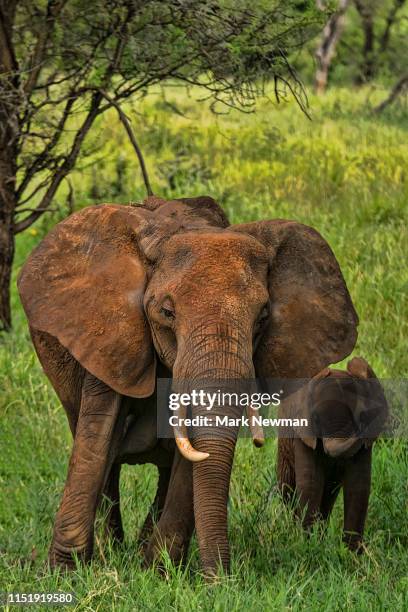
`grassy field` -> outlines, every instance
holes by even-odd
[[[96,547],[95,559],[89,567],[79,567],[72,575],[50,574],[45,563],[54,516],[64,482],[71,442],[65,417],[35,358],[13,281],[14,331],[0,340],[0,591],[72,591],[78,598],[77,610],[229,610],[408,610],[408,444],[406,440],[383,440],[375,445],[372,494],[366,530],[366,554],[358,558],[346,550],[341,543],[342,505],[339,499],[326,534],[318,526],[308,540],[277,497],[275,472],[276,448],[272,439],[261,450],[254,449],[246,439],[239,442],[233,473],[230,504],[230,536],[232,551],[232,575],[208,586],[200,577],[197,547],[194,541],[187,568],[182,571],[169,566],[166,580],[151,571],[142,571],[135,543],[137,533],[150,504],[157,476],[152,466],[124,468],[122,494],[126,541],[122,550]],[[215,117],[204,103],[199,104],[183,90],[148,97],[138,109],[143,117],[127,109],[146,156],[155,192],[166,196],[208,194],[219,200],[234,222],[279,217],[291,218],[313,225],[327,238],[340,262],[361,320],[359,340],[354,354],[365,356],[381,378],[401,378],[407,375],[408,293],[407,247],[408,241],[408,107],[396,106],[379,118],[371,115],[366,91],[337,90],[320,99],[311,99],[312,123],[292,104],[276,107],[265,100],[254,115],[232,113]],[[143,194],[138,165],[114,113],[100,123],[73,178],[76,207],[99,201],[137,201]],[[40,238],[65,212],[47,216],[18,239],[15,274]],[[59,197],[64,211],[64,192]]]

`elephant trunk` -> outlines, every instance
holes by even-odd
[[[195,439],[196,450],[208,452],[210,456],[204,461],[193,465],[194,508],[195,523],[204,573],[209,577],[216,575],[220,568],[228,573],[230,560],[228,537],[228,523],[227,508],[231,473],[238,428],[225,431],[217,431],[217,435],[209,438],[202,436]]]
[[[178,446],[183,455],[191,460],[191,452],[200,454],[199,458],[206,455],[205,460],[194,461],[193,468],[194,513],[197,535],[204,572],[209,577],[214,576],[220,568],[228,572],[229,567],[229,552],[227,518],[227,507],[231,472],[236,441],[238,433],[240,411],[238,407],[216,404],[208,411],[206,405],[193,406],[192,416],[205,416],[211,419],[213,426],[201,428],[193,436],[194,449],[187,447],[187,453],[180,448],[188,439],[184,431],[177,431],[182,439]],[[200,350],[195,350],[191,344],[195,334],[191,334],[187,346],[189,355],[193,356],[183,368],[175,368],[173,373],[175,380],[187,382],[200,381],[199,388],[206,393],[214,393],[219,387],[224,392],[236,391],[243,381],[253,378],[254,373],[253,368],[250,342],[236,332],[232,334],[225,331],[220,338],[220,326],[217,326],[217,336],[210,330],[207,337],[203,336],[199,339]],[[226,417],[234,417],[234,423],[222,421]],[[224,381],[228,381],[226,390]],[[180,356],[179,364],[183,362]],[[206,365],[201,370],[200,365]]]

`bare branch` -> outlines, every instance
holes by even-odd
[[[76,95],[71,95],[67,101],[60,120],[57,125],[51,139],[49,141],[42,151],[39,152],[31,166],[27,169],[26,173],[17,189],[17,196],[19,199],[35,174],[46,167],[51,153],[60,140],[64,130],[65,125],[70,115],[74,103],[77,97]]]
[[[388,47],[391,32],[392,28],[396,21],[398,13],[405,3],[406,0],[394,0],[394,3],[390,10],[386,20],[386,24],[382,35],[380,39],[380,52],[382,53],[386,51]]]
[[[47,44],[52,33],[57,19],[67,1],[68,0],[48,0],[47,7],[45,25],[41,28],[32,57],[30,58],[29,71],[29,76],[23,87],[26,94],[29,95],[36,84],[42,68]]]
[[[81,146],[87,134],[99,112],[99,107],[102,97],[101,92],[96,92],[92,98],[90,109],[83,123],[77,133],[69,153],[62,164],[55,173],[51,183],[36,209],[27,217],[14,225],[14,233],[17,234],[25,230],[37,220],[49,206],[58,188],[62,181],[67,175],[73,167],[80,151]]]
[[[103,96],[116,110],[121,121],[124,126],[127,133],[130,141],[134,149],[138,159],[147,193],[148,197],[154,194],[153,193],[149,179],[144,159],[140,148],[137,142],[135,137],[129,120],[123,111],[118,103],[104,91],[100,89],[100,91]]]
[[[36,207],[38,208],[26,208],[16,211],[16,214],[20,214],[26,212],[58,212],[59,209],[55,208],[42,208]]]
[[[398,97],[401,94],[406,90],[408,90],[408,73],[399,79],[391,91],[388,97],[380,104],[374,108],[374,112],[380,113],[387,107],[393,103]]]
[[[66,180],[68,184],[68,191],[67,198],[66,200],[69,213],[70,214],[72,214],[74,209],[75,198],[74,189],[71,181],[68,176],[67,178],[66,176]]]

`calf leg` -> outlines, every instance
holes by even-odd
[[[278,487],[283,499],[287,503],[293,503],[295,497],[296,481],[296,477],[294,463],[294,439],[278,438],[278,445],[277,471],[278,483]]]
[[[90,559],[93,548],[93,530],[96,509],[121,438],[125,413],[120,414],[121,396],[90,374],[86,373],[83,381],[80,408],[77,422],[73,447],[68,470],[68,474],[61,503],[55,521],[53,538],[49,555],[51,565],[73,566],[75,555],[84,560]]]
[[[368,506],[371,482],[371,449],[362,448],[353,458],[348,461],[345,469],[343,485],[344,489],[344,532],[343,539],[350,550],[361,552],[362,548],[361,546]]]
[[[323,494],[321,503],[320,512],[321,518],[326,521],[329,517],[333,508],[335,502],[337,498],[341,485],[340,480],[331,478],[326,481],[324,487]]]
[[[316,519],[320,517],[320,509],[322,500],[325,481],[323,463],[319,452],[308,447],[299,439],[294,439],[295,453],[296,491],[299,498],[298,516],[302,517],[302,523],[305,529],[310,528]]]

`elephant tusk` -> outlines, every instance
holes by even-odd
[[[246,409],[247,416],[249,419],[249,426],[252,436],[254,445],[258,448],[262,447],[265,443],[265,439],[263,429],[261,425],[255,424],[254,425],[252,416],[256,416],[260,413],[251,406],[247,406]]]
[[[189,437],[175,437],[176,444],[182,456],[186,459],[192,462],[199,462],[204,460],[209,457],[209,453],[199,451],[194,448],[188,438]]]
[[[206,459],[210,456],[209,453],[196,450],[192,445],[188,437],[187,430],[184,421],[188,409],[184,406],[179,407],[181,421],[182,419],[182,424],[178,425],[173,425],[173,430],[175,441],[181,455],[190,462],[200,462]]]

